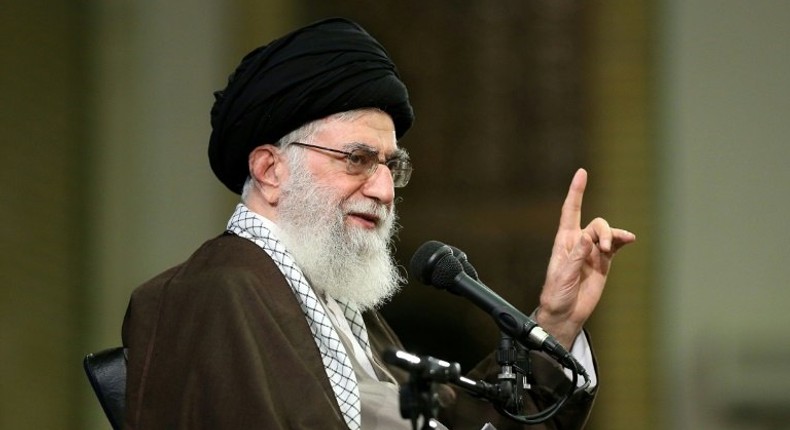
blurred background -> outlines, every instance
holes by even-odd
[[[417,169],[410,185],[401,193],[398,256],[404,267],[419,244],[434,238],[464,249],[485,282],[527,313],[536,305],[562,202],[573,172],[582,165],[590,171],[583,222],[599,215],[638,234],[638,241],[618,255],[605,296],[589,324],[599,362],[601,386],[589,429],[790,429],[789,267],[783,252],[790,235],[781,232],[789,214],[790,144],[790,73],[790,2],[775,0],[612,0],[608,1],[534,0],[356,0],[5,0],[0,7],[0,128],[2,132],[0,182],[0,429],[109,429],[81,368],[84,354],[120,344],[120,327],[130,291],[141,282],[188,257],[201,242],[221,232],[237,198],[212,177],[206,156],[212,96],[246,52],[292,29],[323,17],[340,15],[355,19],[388,48],[409,87],[418,120],[401,144],[409,149]],[[410,350],[460,362],[467,369],[495,345],[498,333],[490,320],[466,301],[414,282],[384,310]]]

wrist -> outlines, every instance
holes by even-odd
[[[583,324],[579,324],[573,323],[567,315],[560,313],[554,313],[547,311],[544,306],[539,306],[533,314],[537,323],[548,333],[552,336],[565,348],[569,351],[578,335],[582,330]]]

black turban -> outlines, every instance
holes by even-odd
[[[247,54],[230,78],[225,89],[215,93],[216,100],[211,111],[212,130],[208,151],[211,168],[222,183],[234,192],[240,194],[248,174],[248,155],[255,147],[267,143],[276,143],[280,138],[306,123],[340,112],[362,108],[378,108],[390,115],[394,123],[396,135],[399,139],[411,126],[414,118],[406,87],[400,79],[396,68],[383,47],[356,23],[343,19],[335,18],[318,22],[288,34]]]

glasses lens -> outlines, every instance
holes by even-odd
[[[357,175],[362,174],[370,174],[377,167],[378,161],[378,154],[377,152],[362,148],[358,148],[351,151],[348,155],[346,160],[347,162],[347,170],[349,174]]]
[[[392,160],[386,163],[387,167],[391,170],[392,174],[393,182],[394,187],[399,188],[406,186],[408,183],[413,170],[409,161],[404,159]]]
[[[372,175],[378,166],[379,162],[379,155],[377,151],[365,148],[356,148],[349,152],[346,158],[347,169],[347,173],[354,175]],[[393,182],[394,187],[404,187],[409,181],[412,171],[412,167],[408,159],[394,159],[384,163],[390,170],[392,174]]]

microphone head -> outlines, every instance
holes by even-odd
[[[427,242],[420,246],[414,254],[410,262],[410,271],[421,283],[428,285],[433,285],[439,288],[446,288],[451,277],[447,280],[445,280],[448,271],[447,266],[453,268],[457,267],[457,271],[453,277],[463,270],[461,264],[453,255],[452,249],[448,246],[438,241],[433,240]],[[443,267],[438,278],[436,276],[436,270],[439,266]]]
[[[431,275],[431,285],[441,289],[445,289],[456,294],[456,285],[454,281],[454,278],[461,273],[464,273],[464,269],[462,263],[454,256],[450,255],[450,257],[440,259],[436,264]]]
[[[468,260],[467,255],[457,247],[450,245],[448,245],[451,249],[454,255],[458,260],[461,264],[465,273],[472,278],[476,280],[480,280],[478,274],[475,268],[471,264]]]

